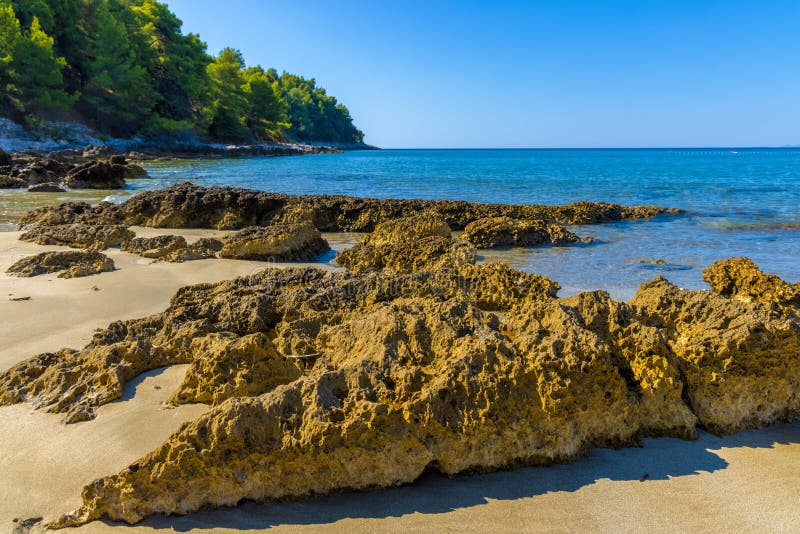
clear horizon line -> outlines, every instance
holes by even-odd
[[[705,146],[643,146],[639,147],[633,146],[608,146],[586,147],[482,147],[477,146],[473,147],[423,147],[401,146],[387,146],[369,145],[379,149],[390,150],[725,150],[768,149],[800,149],[800,144],[787,144],[785,145],[732,145],[728,146],[722,145],[715,146],[711,145]]]

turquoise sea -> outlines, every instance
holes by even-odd
[[[188,180],[200,185],[228,185],[286,193],[343,194],[358,196],[436,199],[440,198],[487,202],[563,204],[579,200],[609,201],[625,204],[652,204],[685,209],[684,215],[659,217],[652,220],[574,227],[576,234],[597,237],[596,243],[574,246],[485,252],[484,257],[505,259],[517,268],[550,276],[562,285],[562,296],[589,289],[605,289],[618,298],[630,298],[638,284],[661,274],[683,287],[704,288],[701,270],[717,259],[747,254],[763,268],[794,282],[800,278],[800,149],[596,149],[410,150],[355,151],[338,154],[291,157],[194,160],[175,162],[154,162],[146,165],[151,177],[133,182],[126,191],[111,193],[113,199],[122,199],[142,189],[158,188]],[[0,196],[0,208],[9,211],[8,203],[23,193]],[[658,259],[668,262],[662,266],[639,261]],[[91,198],[92,193],[77,193],[64,196]]]

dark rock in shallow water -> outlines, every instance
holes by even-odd
[[[310,221],[321,231],[344,231],[371,232],[382,222],[427,212],[435,213],[452,229],[462,229],[468,224],[481,218],[507,216],[516,219],[537,219],[562,224],[591,224],[633,218],[645,218],[664,213],[677,213],[677,210],[647,206],[622,206],[617,204],[580,202],[562,206],[483,204],[460,201],[441,201],[361,198],[341,196],[315,195],[297,196],[226,187],[203,188],[186,182],[161,190],[140,193],[120,205],[108,206],[95,210],[76,209],[70,222],[78,222],[135,225],[168,228],[194,228],[239,229],[244,227]],[[48,210],[59,210],[63,216],[73,208],[59,207],[34,210],[23,217],[22,224],[31,225],[49,217]]]
[[[6,272],[21,277],[31,277],[39,275],[60,272],[59,277],[64,278],[82,277],[115,270],[114,261],[98,251],[58,251],[56,252],[46,252],[33,256],[26,257],[13,264]]]
[[[311,260],[330,248],[318,230],[309,222],[295,224],[274,225],[263,227],[251,227],[243,229],[225,240],[219,254],[223,258],[286,261],[306,261]]]
[[[65,181],[66,185],[73,188],[96,189],[120,189],[125,187],[126,166],[103,161],[92,161],[69,171],[66,176]]]
[[[28,187],[28,192],[66,192],[59,184],[52,182],[47,182],[45,183],[38,184]]]

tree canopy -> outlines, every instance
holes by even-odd
[[[354,143],[363,141],[363,133],[355,127],[348,110],[312,79],[247,64],[238,49],[226,48],[213,58],[198,35],[182,33],[182,22],[162,3],[155,0],[0,0],[0,113],[20,123],[35,127],[43,120],[67,118],[84,122],[100,131],[117,136],[155,136],[187,132],[216,140],[235,142],[277,140],[320,141]]]

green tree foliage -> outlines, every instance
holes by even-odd
[[[284,130],[291,126],[288,113],[289,107],[285,99],[280,97],[280,87],[273,70],[271,76],[260,66],[247,68],[244,72],[245,88],[248,103],[245,118],[245,122],[253,138],[260,140],[275,139],[280,138]]]
[[[102,127],[113,135],[125,135],[139,131],[150,118],[146,112],[153,109],[157,96],[152,86],[150,76],[145,67],[141,65],[129,39],[127,29],[113,11],[115,6],[106,0],[94,0],[91,4],[92,12],[85,26],[87,36],[86,45],[86,60],[83,66],[87,80],[81,91],[82,97],[77,107],[93,126]]]
[[[0,42],[3,71],[1,76],[4,87],[4,104],[8,115],[19,120],[30,123],[42,118],[54,118],[66,111],[75,99],[65,92],[62,71],[67,62],[61,57],[57,57],[54,52],[54,41],[42,28],[37,15],[32,17],[29,29],[23,33],[17,20],[11,20],[14,14],[11,4],[3,3],[0,7],[0,27],[4,32]]]
[[[181,33],[181,21],[158,0],[0,0],[0,83],[3,90],[1,112],[12,119],[29,124],[68,112],[98,129],[117,136],[174,134],[180,131],[226,141],[243,142],[285,139],[345,142],[360,142],[364,135],[354,126],[348,110],[312,80],[256,66],[247,68],[240,52],[228,47],[213,59],[198,35]]]
[[[225,48],[219,55],[207,68],[207,72],[211,80],[214,89],[210,117],[209,133],[213,138],[229,141],[236,141],[244,139],[247,131],[245,121],[248,104],[248,96],[245,90],[245,81],[243,73],[244,61],[239,51],[231,48]]]

